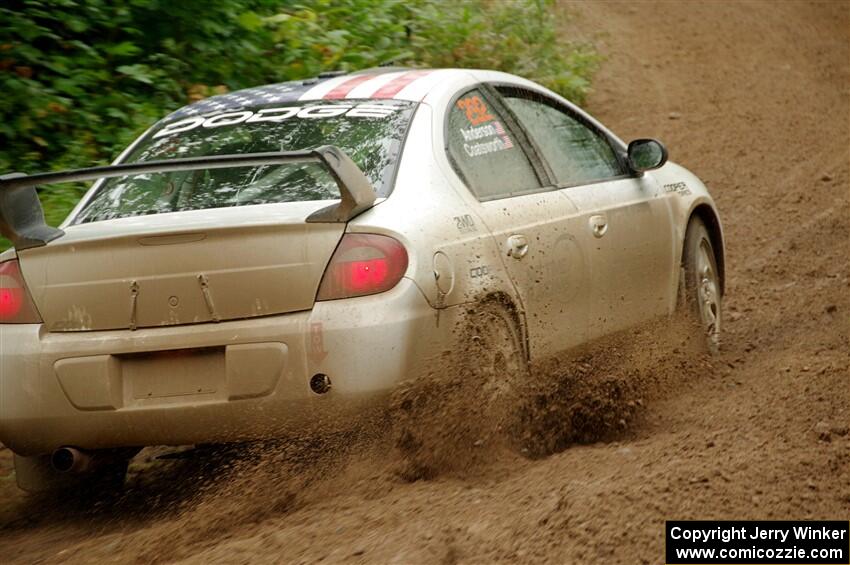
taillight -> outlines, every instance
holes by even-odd
[[[408,255],[402,244],[392,237],[374,234],[345,234],[333,255],[327,267],[318,291],[317,300],[329,300],[374,294],[386,291],[392,288],[401,280],[408,266]]]
[[[41,319],[33,303],[20,271],[18,260],[14,259],[0,263],[0,324],[7,323],[41,323]]]

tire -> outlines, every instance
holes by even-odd
[[[394,395],[390,408],[396,447],[401,457],[397,474],[406,481],[429,479],[444,472],[474,469],[491,458],[493,448],[513,447],[514,441],[512,435],[517,414],[517,401],[528,373],[523,337],[519,323],[510,306],[497,300],[489,300],[476,304],[464,313],[455,328],[456,348],[442,359],[437,370],[405,384]]]
[[[498,301],[492,300],[481,303],[469,313],[467,335],[469,340],[468,353],[468,370],[477,386],[481,387],[479,393],[490,419],[501,427],[508,424],[516,407],[516,403],[522,388],[526,383],[529,372],[522,332],[512,309]]]
[[[683,249],[682,262],[683,277],[681,309],[688,319],[697,327],[706,350],[712,354],[717,354],[720,350],[722,313],[722,298],[716,254],[708,231],[700,218],[693,216],[688,225]]]

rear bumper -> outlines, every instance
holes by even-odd
[[[128,331],[48,333],[39,325],[0,325],[0,441],[22,456],[46,453],[66,444],[88,449],[112,447],[235,441],[308,433],[314,430],[344,428],[352,417],[383,401],[399,380],[418,375],[427,367],[428,359],[444,350],[451,315],[432,309],[414,283],[405,278],[395,289],[379,295],[318,303],[309,311],[239,321]],[[318,372],[330,376],[332,390],[320,396],[310,390],[309,379]]]

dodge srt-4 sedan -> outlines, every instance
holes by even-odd
[[[142,446],[203,444],[244,441],[333,428],[385,399],[399,381],[425,374],[430,361],[454,346],[465,311],[483,311],[521,365],[652,319],[685,310],[698,323],[708,349],[718,347],[724,279],[724,245],[717,210],[702,181],[671,161],[659,141],[638,138],[627,145],[593,118],[558,95],[528,80],[495,71],[379,69],[248,89],[192,103],[161,120],[122,153],[112,166],[36,175],[5,174],[0,180],[0,230],[15,246],[0,256],[0,441],[14,452],[19,486],[32,491],[60,488],[110,476],[123,480],[129,458]],[[98,179],[59,229],[45,225],[36,185]]]

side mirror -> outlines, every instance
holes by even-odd
[[[627,151],[628,164],[632,170],[637,173],[641,173],[659,168],[665,164],[668,157],[668,153],[664,145],[659,141],[652,139],[637,139],[629,143]]]

